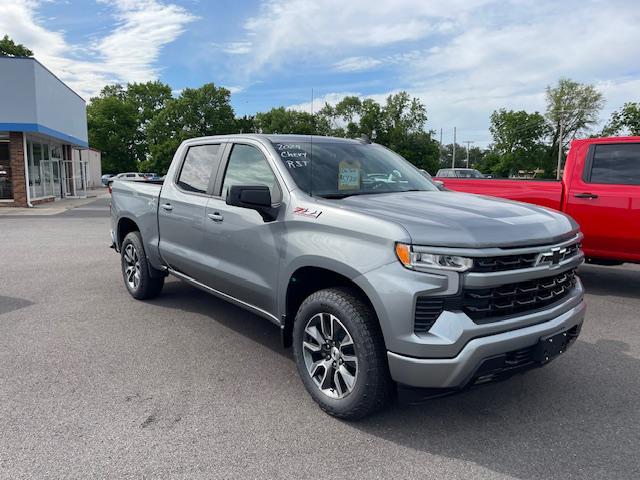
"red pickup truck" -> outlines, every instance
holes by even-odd
[[[578,222],[584,235],[583,248],[588,262],[610,265],[626,262],[640,263],[640,137],[611,137],[573,140],[567,158],[562,181],[456,178],[436,177],[447,189],[499,197],[546,206],[567,213]]]

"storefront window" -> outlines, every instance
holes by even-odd
[[[29,185],[31,198],[37,198],[50,196],[63,197],[61,162],[61,156],[62,150],[61,145],[44,143],[32,140],[28,140],[27,145],[27,150],[29,170]]]

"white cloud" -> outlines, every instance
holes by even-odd
[[[418,40],[450,30],[452,26],[465,17],[477,6],[484,4],[489,0],[452,0],[445,2],[438,0],[399,0],[380,2],[365,0],[264,0],[259,14],[249,19],[244,27],[247,38],[260,39],[253,44],[248,68],[256,72],[266,65],[276,65],[284,63],[294,57],[298,60],[306,58],[315,60],[361,48],[369,49]]]
[[[347,96],[360,96],[360,94],[356,92],[333,92],[314,98],[313,103],[310,101],[287,106],[288,109],[308,112],[312,112],[312,108],[316,112],[320,109],[327,103],[330,105],[334,105]]]
[[[358,56],[346,58],[333,64],[333,69],[338,72],[358,72],[375,69],[384,65],[390,65],[406,63],[415,61],[424,55],[421,51],[417,50],[385,56],[379,58]]]
[[[72,88],[87,99],[97,93],[105,84],[113,82],[139,82],[156,79],[160,71],[156,65],[162,47],[173,41],[183,32],[185,25],[196,19],[182,7],[153,0],[134,1],[130,0],[100,1],[112,7],[116,26],[110,34],[84,45],[72,44],[66,40],[63,32],[46,30],[38,16],[39,1],[33,0],[18,0],[4,5],[0,17],[0,31],[5,32],[17,42],[25,44],[34,51],[35,57],[50,69]]]
[[[222,50],[226,53],[234,55],[241,55],[250,53],[252,48],[252,43],[248,41],[241,41],[239,42],[231,42],[222,46]]]
[[[355,72],[369,70],[383,64],[383,61],[379,59],[370,57],[354,56],[356,57],[349,57],[337,62],[333,65],[334,69],[339,72]]]
[[[474,140],[484,146],[490,141],[488,129],[489,117],[494,108],[507,108],[544,111],[545,107],[544,87],[555,84],[561,76],[594,84],[605,94],[607,105],[601,116],[603,123],[613,109],[619,108],[624,101],[639,101],[640,11],[633,0],[570,0],[563,2],[525,0],[469,2],[439,2],[426,0],[401,0],[390,2],[319,0],[271,0],[264,2],[260,14],[245,24],[245,31],[252,35],[255,47],[245,57],[250,72],[255,76],[267,76],[279,68],[307,62],[319,68],[328,67],[338,75],[386,68],[384,74],[371,75],[371,80],[388,81],[389,86],[367,96],[383,100],[390,92],[403,89],[420,98],[427,106],[429,117],[428,128],[445,128],[445,141],[451,141],[453,126],[458,126],[459,140]],[[349,77],[336,77],[334,93],[350,88]],[[354,83],[354,90],[371,89]],[[309,109],[308,102],[293,107]],[[333,93],[326,96],[333,99],[341,94]]]

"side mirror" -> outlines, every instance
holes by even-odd
[[[444,182],[439,180],[433,180],[433,182],[439,190],[445,190]]]
[[[265,222],[273,221],[277,216],[278,207],[272,207],[272,202],[269,187],[262,185],[234,185],[229,188],[226,199],[226,204],[243,208],[251,209],[257,211],[262,217]]]

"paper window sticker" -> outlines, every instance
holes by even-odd
[[[342,161],[339,163],[338,182],[338,190],[352,190],[360,188],[360,177],[361,175],[359,166],[346,161]]]

